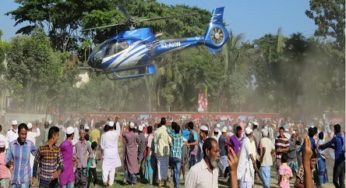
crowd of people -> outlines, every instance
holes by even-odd
[[[160,187],[167,186],[167,181],[172,181],[174,188],[177,188],[184,182],[186,188],[215,188],[219,186],[219,180],[223,178],[229,187],[252,188],[257,180],[263,187],[270,188],[273,170],[277,175],[277,186],[285,188],[290,186],[290,182],[295,187],[319,187],[328,182],[327,164],[326,159],[330,157],[334,160],[333,177],[333,184],[338,188],[345,187],[344,181],[345,177],[345,135],[340,124],[330,125],[305,125],[304,123],[276,122],[257,120],[236,123],[231,126],[218,124],[213,125],[199,124],[189,121],[180,125],[174,121],[168,121],[163,117],[159,123],[121,121],[116,117],[95,123],[91,121],[63,122],[45,122],[43,132],[37,122],[19,123],[15,119],[11,123],[11,128],[4,135],[0,124],[0,187],[26,188],[36,184],[40,187],[88,187],[97,185],[98,181],[102,181],[103,186],[112,186],[115,182],[115,178],[120,172],[124,172],[124,177],[122,185],[129,184],[136,185],[139,181]],[[102,173],[102,179],[98,180],[97,173]]]

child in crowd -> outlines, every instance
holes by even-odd
[[[96,158],[97,146],[97,142],[92,142],[91,144],[92,152],[89,156],[87,167],[88,169],[88,188],[90,187],[90,183],[93,182],[95,188],[95,185],[97,181],[96,164]]]
[[[287,163],[288,161],[288,155],[285,153],[283,153],[281,159],[281,164],[279,168],[280,182],[279,184],[280,188],[288,188],[290,187],[289,183],[289,179],[293,176],[291,168],[289,167]]]
[[[5,141],[1,140],[0,141],[0,188],[6,188],[10,186],[9,184],[10,178],[10,174],[9,170],[6,166],[5,161],[6,154],[5,149]]]

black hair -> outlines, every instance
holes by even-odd
[[[108,124],[106,124],[103,129],[104,132],[106,132],[112,129],[111,128]]]
[[[256,129],[258,126],[254,124],[252,124],[253,129]]]
[[[311,127],[309,128],[308,129],[308,135],[309,137],[313,137],[317,132],[317,129],[313,128],[315,127]]]
[[[91,143],[91,147],[93,150],[96,149],[97,145],[98,147],[97,141],[96,143],[95,141]]]
[[[160,125],[165,125],[166,123],[166,118],[162,117],[160,123]]]
[[[180,127],[176,122],[172,122],[171,126],[172,128],[175,132],[177,135],[180,131]]]
[[[236,132],[240,131],[241,129],[242,131],[242,127],[238,125],[236,127]]]
[[[0,132],[2,132],[2,125],[0,123]]]
[[[217,143],[217,141],[213,138],[209,137],[211,138],[207,138],[204,142],[203,146],[202,146],[204,158],[205,157],[207,156],[206,153],[207,150],[211,150],[212,148],[212,144],[214,141],[216,145]]]
[[[75,134],[73,133],[69,134],[66,134],[66,137],[69,138],[73,135]]]
[[[284,127],[280,127],[279,130],[285,130]]]
[[[187,123],[187,127],[192,130],[194,129],[194,123],[191,121]]]
[[[148,126],[147,129],[147,134],[151,134],[153,131],[153,127],[152,126]]]
[[[341,132],[341,128],[340,124],[335,124],[334,127],[334,129],[336,133],[340,133]]]
[[[320,132],[318,136],[319,139],[322,140],[323,140],[324,136],[324,133],[322,132]]]
[[[90,138],[89,134],[85,134],[85,140],[89,141]]]
[[[288,161],[288,154],[287,153],[283,153],[281,157],[281,163],[287,163]]]
[[[21,123],[20,125],[19,123],[18,130],[18,134],[22,128],[23,129],[24,129],[28,131],[28,129],[27,124],[23,123]]]
[[[59,128],[55,126],[54,126],[50,128],[48,132],[48,140],[52,138],[53,136],[54,135],[58,133],[59,133]]]

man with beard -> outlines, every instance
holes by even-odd
[[[219,146],[217,142],[214,138],[207,138],[203,145],[203,159],[192,167],[189,172],[186,179],[185,184],[185,188],[218,188],[218,163],[220,156],[220,151]],[[230,176],[231,180],[230,187],[238,187],[237,178],[236,180],[237,175],[237,171],[238,159],[236,155],[232,149],[229,149],[228,154],[228,163],[231,170]]]

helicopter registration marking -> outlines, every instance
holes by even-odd
[[[161,44],[161,48],[169,48],[180,47],[181,45],[181,43],[179,42],[166,42],[168,43],[163,43]]]

